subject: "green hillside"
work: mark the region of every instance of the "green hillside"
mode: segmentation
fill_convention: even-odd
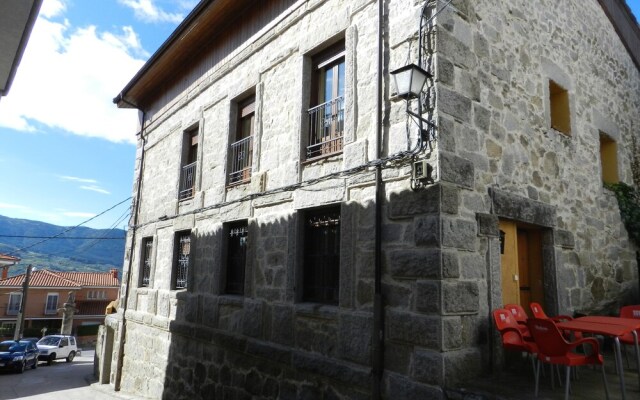
[[[62,271],[107,271],[112,268],[116,268],[120,270],[123,262],[126,231],[119,229],[112,229],[106,230],[81,227],[74,229],[58,238],[44,241],[39,237],[51,237],[59,234],[69,228],[31,220],[17,219],[0,216],[0,253],[8,254],[19,257],[22,261],[10,270],[10,275],[23,273],[27,265],[31,264],[38,268],[44,268]],[[102,238],[123,238],[115,240]]]

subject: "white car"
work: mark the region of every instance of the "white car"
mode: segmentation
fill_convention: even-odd
[[[67,362],[71,362],[79,351],[78,351],[75,336],[59,335],[49,335],[44,337],[37,342],[37,345],[39,352],[38,360],[42,361],[46,361],[48,365],[51,365],[54,360],[59,359],[66,359]]]

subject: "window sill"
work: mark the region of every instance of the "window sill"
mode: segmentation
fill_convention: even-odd
[[[226,189],[230,189],[242,186],[243,185],[249,184],[251,181],[250,177],[249,179],[245,180],[239,182],[229,183],[226,185]]]
[[[295,314],[299,316],[308,317],[320,318],[324,319],[333,320],[338,318],[339,310],[339,305],[305,302],[295,304]]]
[[[243,306],[245,301],[245,297],[240,295],[230,294],[220,294],[218,298],[218,304],[221,305],[229,305],[234,306],[241,307]]]
[[[319,162],[330,161],[332,160],[328,160],[328,159],[333,157],[338,158],[337,156],[341,156],[343,152],[342,150],[337,152],[336,152],[319,156],[302,161],[302,164],[305,165],[313,164]]]

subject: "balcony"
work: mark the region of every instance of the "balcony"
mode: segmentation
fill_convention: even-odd
[[[249,136],[230,145],[230,171],[228,184],[233,185],[243,183],[249,181],[251,177],[252,155],[252,136]]]
[[[197,161],[190,164],[183,166],[182,168],[180,180],[179,200],[183,200],[191,198],[194,196],[194,191],[196,172]]]
[[[341,96],[334,99],[309,109],[309,132],[308,145],[305,159],[310,160],[341,152],[343,148],[344,122],[344,97]]]

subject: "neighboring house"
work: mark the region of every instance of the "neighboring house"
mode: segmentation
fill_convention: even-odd
[[[77,334],[77,326],[103,324],[105,316],[105,309],[110,302],[118,297],[119,283],[117,270],[113,269],[109,272],[104,273],[86,272],[65,272],[44,270],[34,270],[30,277],[25,317],[25,324],[24,328],[25,336],[38,336],[42,328],[46,327],[48,333],[57,333],[61,330],[62,315],[58,310],[67,302],[70,293],[74,293],[77,312],[74,316],[73,333]],[[22,274],[0,280],[0,326],[12,336],[20,308],[23,292],[22,286],[26,275]]]
[[[638,302],[638,251],[622,224],[615,196],[602,183],[621,181],[632,184],[633,135],[640,129],[640,30],[623,2],[590,0],[486,1],[423,2],[410,1],[278,0],[271,1],[203,0],[116,97],[117,106],[138,108],[141,119],[135,175],[133,226],[129,228],[119,312],[106,318],[106,347],[115,346],[100,375],[117,389],[152,398],[342,398],[437,399],[466,380],[500,365],[500,350],[489,312],[508,302],[542,302],[548,313],[615,312],[622,302]],[[406,102],[394,95],[389,72],[419,59],[434,76],[408,108],[424,118],[422,133],[406,112]],[[422,9],[429,24],[418,30]],[[409,153],[420,135],[425,145]]]
[[[8,276],[8,271],[10,267],[16,264],[21,260],[17,257],[4,254],[0,254],[0,279],[6,279]]]
[[[10,88],[31,33],[34,24],[38,15],[42,0],[4,0],[0,2],[0,98],[7,95]]]

